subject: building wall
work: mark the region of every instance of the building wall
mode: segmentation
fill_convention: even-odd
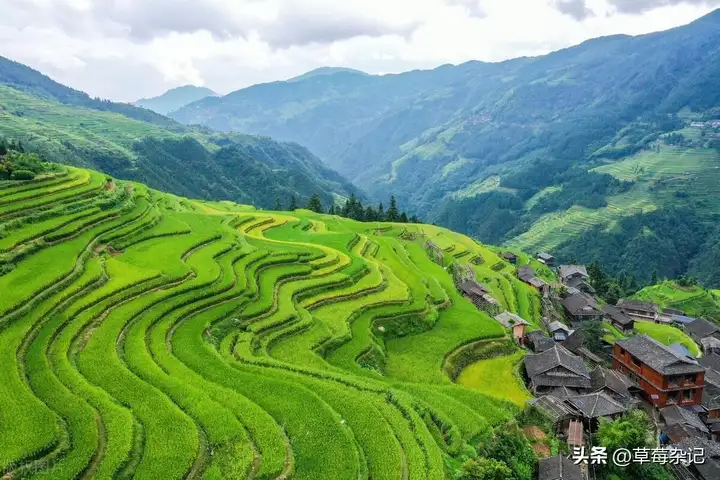
[[[657,407],[668,406],[668,402],[675,394],[677,399],[674,403],[681,406],[691,406],[701,404],[704,381],[704,373],[697,373],[695,384],[686,384],[675,387],[670,385],[670,377],[663,375],[644,364],[637,366],[632,362],[628,352],[621,353],[621,347],[615,344],[613,354],[613,368],[620,371],[636,382],[640,387],[647,399]],[[683,400],[684,391],[694,391],[694,397],[689,400]]]

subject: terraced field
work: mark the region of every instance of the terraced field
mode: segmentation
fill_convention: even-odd
[[[0,183],[0,386],[0,474],[18,478],[156,478],[439,479],[454,476],[449,466],[493,426],[516,413],[526,394],[517,388],[487,396],[493,381],[512,378],[520,352],[497,358],[469,388],[454,383],[446,373],[446,361],[455,350],[492,339],[503,342],[506,332],[457,293],[450,275],[430,259],[422,246],[428,238],[443,248],[446,262],[471,263],[479,279],[488,283],[506,308],[538,324],[541,299],[512,276],[510,267],[492,269],[501,261],[495,252],[451,231],[428,225],[368,224],[305,211],[267,212],[225,202],[197,202],[154,191],[138,183],[111,181],[93,171],[71,169],[29,182]]]
[[[662,145],[659,152],[653,150],[643,151],[631,156],[593,168],[591,171],[609,174],[621,180],[635,182],[628,192],[608,197],[606,207],[596,209],[574,206],[567,211],[545,214],[525,232],[509,241],[507,245],[530,252],[551,250],[571,238],[596,227],[611,229],[624,218],[653,211],[668,205],[692,204],[706,212],[716,212],[720,207],[720,168],[717,151],[713,149],[676,147]],[[528,209],[538,198],[533,198],[528,201]],[[547,191],[541,191],[538,196],[546,195]]]

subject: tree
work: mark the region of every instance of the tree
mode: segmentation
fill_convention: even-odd
[[[298,208],[297,203],[297,201],[295,195],[292,195],[291,198],[289,208],[290,211],[293,211],[297,209]]]
[[[583,345],[592,352],[598,354],[603,354],[604,350],[604,344],[602,338],[605,334],[602,321],[585,321],[580,328],[582,333]]]
[[[368,205],[365,210],[364,216],[364,220],[368,222],[377,220],[377,214],[373,208],[371,207],[373,206]]]
[[[387,212],[386,219],[389,222],[397,222],[399,219],[398,209],[395,197],[392,195],[390,201],[390,205]]]
[[[513,478],[512,472],[508,466],[504,462],[488,458],[480,458],[476,459],[470,459],[463,463],[460,473],[459,479],[464,480],[505,480]]]
[[[377,213],[377,220],[380,221],[385,221],[386,218],[383,204],[381,203],[379,203]]]
[[[276,198],[275,209],[276,211],[280,211],[282,210],[282,206],[280,201],[279,198]]]
[[[648,434],[650,430],[650,424],[647,414],[641,410],[632,410],[622,417],[609,422],[600,423],[596,437],[598,445],[606,448],[610,458],[615,450],[622,448],[630,450],[652,446]],[[604,469],[608,473],[616,475],[620,478],[626,478],[654,480],[667,479],[671,478],[664,469],[655,464],[643,464],[631,463],[628,467],[622,468],[613,465],[610,461]]]
[[[604,297],[607,292],[608,286],[608,280],[606,275],[603,271],[599,263],[596,261],[591,264],[587,267],[590,283],[597,292],[600,297]]]
[[[659,284],[659,279],[658,275],[657,270],[655,270],[652,272],[651,279],[651,285],[655,285]]]
[[[410,222],[413,223],[421,223],[420,219],[415,215],[412,215],[410,218]]]
[[[617,282],[612,282],[606,290],[604,298],[609,304],[616,305],[619,300],[624,296],[621,288]]]
[[[495,427],[491,439],[480,445],[478,452],[482,457],[491,458],[505,463],[510,469],[512,473],[510,476],[500,477],[505,479],[524,480],[529,480],[533,479],[536,460],[534,450],[516,422],[510,421]]]
[[[400,216],[399,221],[403,223],[407,223],[409,222],[407,214],[404,211]]]
[[[323,210],[324,211],[322,206],[321,201],[318,195],[314,193],[310,198],[306,208],[317,213],[323,213]]]
[[[331,204],[328,210],[328,214],[333,215],[337,214],[336,213],[336,209],[334,204]]]

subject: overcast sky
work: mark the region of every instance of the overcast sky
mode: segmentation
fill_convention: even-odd
[[[172,87],[188,84],[203,85],[223,94],[256,83],[286,79],[321,66],[347,66],[373,73],[391,73],[473,60],[496,61],[519,56],[544,54],[598,36],[620,33],[640,34],[686,24],[720,5],[720,0],[0,0],[0,55],[30,65],[61,82],[100,97],[125,102],[156,95]]]

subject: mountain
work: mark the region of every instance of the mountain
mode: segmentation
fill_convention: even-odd
[[[164,115],[181,108],[189,104],[207,97],[214,97],[219,95],[205,87],[200,87],[188,85],[171,89],[159,96],[147,99],[141,99],[134,103],[135,105],[155,112]]]
[[[204,128],[187,127],[159,114],[135,106],[91,98],[86,94],[57,83],[33,69],[0,57],[0,137],[21,142],[26,150],[40,153],[50,160],[69,165],[98,169],[119,178],[134,180],[180,195],[196,198],[244,202],[267,208],[274,207],[278,198],[286,206],[295,195],[299,204],[304,205],[314,193],[319,194],[325,206],[359,191],[302,146],[294,143],[278,142],[266,137],[237,134],[220,134]]]
[[[341,67],[322,67],[311,71],[298,76],[292,78],[287,81],[289,82],[305,80],[314,77],[321,76],[334,75],[340,73],[348,73],[362,75],[369,75],[366,73],[356,69]]]
[[[524,354],[499,323],[460,294],[449,271],[432,261],[423,247],[427,237],[444,249],[442,263],[453,261],[479,276],[503,308],[522,316],[532,329],[541,327],[541,294],[515,277],[513,265],[501,261],[495,250],[449,230],[430,225],[363,223],[304,210],[272,212],[232,203],[189,200],[83,168],[48,168],[33,181],[0,180],[0,387],[0,477],[18,479],[42,472],[57,480],[78,478],[221,479],[257,478],[338,479],[454,479],[462,465],[493,445],[493,458],[509,472],[504,460],[531,479],[536,456],[514,419],[531,398],[516,369]],[[552,274],[522,254],[518,263],[531,262],[541,275]]]
[[[224,131],[245,131],[301,143],[377,200],[392,191],[401,203],[424,218],[492,243],[504,242],[531,251],[553,249],[562,260],[603,261],[616,273],[625,271],[647,281],[653,270],[672,278],[702,265],[716,232],[720,177],[714,127],[689,129],[693,122],[720,120],[720,93],[713,80],[720,77],[720,10],[683,27],[636,37],[622,35],[600,38],[544,56],[493,63],[473,62],[431,70],[379,76],[346,72],[253,86],[219,98],[201,100],[172,114],[179,122],[205,125]],[[662,230],[685,223],[686,229]]]

